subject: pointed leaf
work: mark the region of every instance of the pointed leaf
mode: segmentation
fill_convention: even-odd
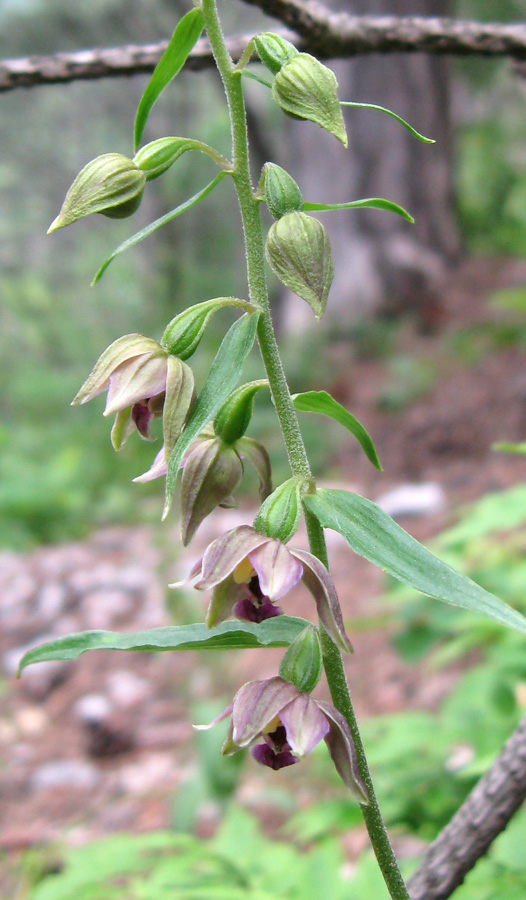
[[[179,438],[170,457],[166,482],[166,500],[163,518],[168,514],[173,496],[181,462],[191,443],[214,417],[234,388],[240,376],[244,362],[254,343],[259,313],[244,315],[235,322],[227,333],[212,363],[207,380],[190,416],[183,432]]]
[[[347,541],[354,551],[402,582],[429,596],[449,604],[484,614],[504,625],[526,634],[526,620],[521,614],[439,559],[405,531],[374,503],[358,495],[340,490],[320,490],[314,495],[306,495],[304,502],[310,512],[314,514],[322,526],[338,531]]]
[[[434,144],[436,140],[427,138],[413,128],[409,123],[389,109],[374,104],[353,102],[340,101],[340,106],[359,108],[373,109],[384,113],[390,116],[402,125],[415,137],[419,140],[425,143]]]
[[[341,424],[357,439],[368,459],[378,470],[383,471],[373,441],[361,423],[326,391],[309,391],[292,396],[296,410],[321,414],[328,416]]]
[[[182,68],[203,30],[203,17],[201,11],[197,9],[192,9],[178,23],[169,44],[158,63],[142,96],[137,111],[134,128],[134,151],[137,151],[150,111],[161,93]]]
[[[213,180],[200,191],[174,209],[156,220],[126,240],[117,247],[100,268],[96,274],[92,282],[92,286],[98,282],[108,267],[116,256],[133,246],[137,244],[160,228],[202,201],[216,186],[225,176],[227,173],[223,171],[218,174]]]
[[[67,635],[34,648],[26,653],[19,664],[18,675],[26,667],[36,662],[74,660],[84,653],[93,650],[127,650],[152,652],[170,650],[225,650],[270,647],[287,647],[308,624],[304,619],[282,615],[265,621],[259,624],[236,621],[226,622],[210,630],[203,623],[180,626],[170,626],[129,633],[122,633],[106,631],[89,631]]]
[[[365,199],[336,204],[327,204],[304,202],[304,211],[328,211],[359,208],[372,208],[395,213],[414,225],[414,219],[407,211],[397,204],[391,201],[381,198],[367,198]]]

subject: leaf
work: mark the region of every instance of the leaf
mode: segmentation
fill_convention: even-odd
[[[137,244],[163,226],[196,205],[208,195],[225,176],[228,172],[220,172],[213,180],[200,191],[174,209],[151,223],[140,231],[133,235],[118,246],[103,264],[96,274],[92,282],[92,287],[98,282],[110,264],[116,256],[133,246]]]
[[[381,198],[368,198],[360,200],[337,204],[325,204],[305,202],[303,207],[304,211],[327,211],[360,208],[372,208],[392,212],[400,216],[412,224],[414,224],[414,219],[407,211],[397,204],[391,201]]]
[[[163,519],[167,516],[170,508],[182,459],[191,443],[214,417],[230,394],[238,381],[244,362],[254,343],[259,312],[244,315],[233,324],[223,340],[213,361],[205,384],[196,402],[186,425],[173,450],[169,461],[166,482],[166,498]]]
[[[309,391],[294,395],[292,399],[296,410],[321,414],[328,416],[341,424],[357,439],[370,462],[381,472],[382,468],[373,441],[361,423],[326,391]]]
[[[422,142],[430,144],[434,144],[436,140],[425,137],[417,131],[405,120],[390,110],[379,105],[364,103],[340,101],[340,106],[359,108],[373,109],[384,113],[393,118],[402,125],[415,137]]]
[[[277,616],[259,624],[237,621],[225,622],[210,630],[203,623],[179,626],[170,626],[129,633],[122,633],[107,631],[89,631],[68,635],[35,647],[26,653],[19,664],[18,675],[29,665],[40,662],[74,660],[84,653],[93,650],[127,650],[149,652],[172,650],[225,650],[270,647],[287,647],[308,624],[303,618]]]
[[[496,452],[502,452],[517,455],[526,455],[526,442],[517,443],[503,442],[497,442],[492,445],[491,449]]]
[[[204,23],[201,11],[197,9],[192,9],[179,22],[166,49],[158,63],[142,96],[137,111],[134,128],[134,152],[137,152],[148,117],[153,106],[161,93],[182,68],[202,32]]]
[[[526,634],[526,620],[521,614],[462,574],[440,560],[398,525],[374,503],[358,495],[340,490],[320,490],[314,495],[306,495],[304,502],[310,512],[314,514],[322,526],[336,530],[345,538],[353,550],[400,581],[431,597],[456,606],[484,614],[504,625]]]

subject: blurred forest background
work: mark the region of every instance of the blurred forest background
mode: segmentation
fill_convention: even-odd
[[[210,179],[210,161],[190,154],[148,190],[139,212],[131,220],[115,221],[94,217],[49,238],[45,233],[75,175],[89,159],[110,150],[130,154],[134,112],[147,80],[143,76],[18,90],[1,96],[0,225],[0,325],[2,336],[0,529],[7,544],[17,548],[84,535],[100,523],[137,521],[158,513],[160,485],[130,487],[129,479],[149,467],[153,448],[133,440],[117,458],[111,449],[99,402],[77,411],[68,404],[102,349],[123,332],[140,331],[158,338],[166,321],[187,305],[220,294],[244,295],[246,289],[238,220],[229,186],[223,183],[208,201],[119,258],[95,289],[89,283],[108,251],[135,231],[194,193]],[[247,84],[255,172],[267,158],[285,165],[298,180],[307,199],[330,202],[381,195],[407,206],[418,220],[414,230],[394,217],[373,211],[332,214],[324,218],[333,242],[337,273],[325,328],[315,334],[305,304],[281,295],[273,281],[276,318],[285,331],[285,353],[293,388],[322,387],[305,358],[318,351],[331,376],[344,378],[354,350],[334,361],[329,346],[336,330],[373,349],[385,345],[386,316],[411,314],[425,330],[440,321],[441,286],[447,271],[466,255],[521,257],[526,246],[526,83],[507,61],[486,59],[449,60],[398,56],[336,63],[342,97],[388,105],[438,141],[433,147],[420,145],[388,118],[369,111],[347,114],[352,148],[347,154],[313,126],[290,122],[280,115],[261,85]],[[156,42],[170,34],[180,3],[101,0],[74,6],[62,0],[0,0],[0,56],[9,58],[125,43]],[[227,152],[228,130],[220,88],[214,73],[182,73],[175,89],[167,91],[151,115],[145,140],[174,133],[199,138]],[[339,6],[357,12],[438,13],[503,21],[521,18],[521,2],[472,0],[435,4],[417,0],[411,4],[346,3]],[[229,32],[246,32],[271,22],[251,8],[231,3],[224,8]],[[220,320],[196,360],[203,376],[219,339]],[[273,443],[271,407],[259,426]]]

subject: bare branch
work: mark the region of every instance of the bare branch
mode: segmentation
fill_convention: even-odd
[[[344,14],[332,14],[317,2],[302,3],[297,0],[244,0],[279,19],[299,35],[299,41],[291,33],[284,33],[285,38],[292,39],[299,49],[312,51],[322,58],[345,57],[374,53],[419,52],[430,54],[505,56],[517,61],[526,60],[526,24],[480,23],[439,18],[397,17],[355,17]],[[64,53],[51,56],[0,61],[0,92],[37,85],[149,73],[153,70],[167,44],[161,43],[149,45],[86,50],[68,54]],[[199,41],[189,57],[188,66],[193,69],[201,69],[213,65],[208,43],[204,39]],[[238,59],[249,38],[238,35],[229,41],[229,49],[234,59]]]
[[[420,866],[407,883],[412,900],[446,900],[463,881],[465,876],[486,852],[494,839],[503,831],[514,814],[526,798],[526,720],[525,716],[487,773],[482,777],[457,813],[429,847]]]

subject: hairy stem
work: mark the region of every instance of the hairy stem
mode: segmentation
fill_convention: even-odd
[[[227,50],[217,13],[216,0],[202,0],[202,8],[207,32],[214,57],[224,85],[230,114],[233,158],[232,173],[237,193],[244,231],[250,302],[260,310],[258,333],[260,349],[293,474],[302,477],[311,477],[310,465],[284,371],[271,319],[264,263],[264,249],[258,203],[254,197],[250,173],[246,119],[240,72],[236,70]],[[358,756],[360,773],[369,791],[370,805],[362,808],[365,821],[377,858],[392,900],[410,900],[386,831],[376,798],[339,651],[324,631],[322,635],[325,671],[334,704],[346,718],[354,740]],[[322,528],[313,515],[305,513],[310,550],[327,566],[327,552]]]

